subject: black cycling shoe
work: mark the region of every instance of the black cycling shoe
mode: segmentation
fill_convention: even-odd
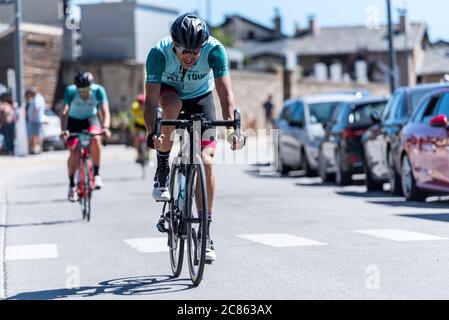
[[[165,218],[161,217],[158,222],[156,226],[159,232],[164,233],[168,233],[168,230],[165,224],[166,222]]]

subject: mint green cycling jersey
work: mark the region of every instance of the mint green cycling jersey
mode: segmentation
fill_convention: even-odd
[[[93,116],[97,115],[99,106],[104,103],[108,103],[106,92],[103,86],[97,84],[93,84],[90,88],[90,95],[87,100],[83,100],[80,95],[75,85],[71,85],[66,88],[64,96],[64,103],[69,105],[69,112],[68,116],[75,119],[82,120],[87,119]]]
[[[147,59],[146,66],[147,76],[146,83],[150,83],[159,84],[164,83],[174,87],[182,100],[198,97],[214,90],[215,86],[214,78],[224,77],[229,75],[228,60],[225,49],[219,41],[211,36],[205,46],[202,48],[200,56],[195,64],[184,73],[181,63],[175,54],[172,40],[170,36],[160,40],[156,47],[151,49]]]

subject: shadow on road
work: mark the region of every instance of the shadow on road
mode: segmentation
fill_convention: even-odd
[[[54,199],[42,200],[24,201],[12,202],[8,202],[8,205],[13,206],[17,206],[36,205],[45,204],[64,203],[68,203],[68,199],[66,198],[62,198],[64,199]]]
[[[6,298],[9,300],[45,300],[83,298],[89,298],[96,297],[105,299],[108,295],[129,296],[131,297],[153,295],[177,292],[188,290],[194,288],[189,279],[181,279],[170,276],[163,275],[161,276],[148,276],[124,278],[109,280],[102,282],[97,286],[88,286],[71,289],[59,289],[20,293],[14,296]],[[104,298],[100,296],[105,295]]]
[[[338,195],[354,197],[367,198],[392,198],[395,197],[388,193],[379,191],[380,192],[365,192],[347,191],[338,191],[336,192]]]
[[[23,227],[42,226],[49,226],[63,224],[68,224],[81,222],[84,220],[80,219],[75,219],[77,220],[64,220],[56,221],[40,222],[32,223],[14,224],[0,225],[0,228],[10,228]]]
[[[449,222],[449,213],[437,214],[433,213],[431,214],[400,214],[397,216],[404,217],[414,218],[423,219],[436,221],[445,222]]]
[[[321,182],[321,180],[320,180],[316,182],[305,182],[302,181],[294,184],[297,186],[306,187],[329,187],[336,186],[335,183],[329,182]]]
[[[386,201],[369,201],[369,203],[376,204],[387,205],[385,206],[400,207],[421,208],[438,209],[449,208],[449,201],[441,201],[423,202],[419,202],[405,201],[404,198],[393,198],[391,199],[396,199],[398,200]]]

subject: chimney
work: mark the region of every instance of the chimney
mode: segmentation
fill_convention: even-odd
[[[274,25],[275,38],[282,38],[282,31],[281,27],[282,21],[279,10],[280,9],[276,7],[275,10]]]
[[[411,24],[408,17],[406,9],[401,9],[399,10],[400,20],[400,32],[404,34],[408,34],[411,30]]]
[[[308,19],[309,23],[309,33],[314,36],[316,36],[317,35],[319,31],[318,29],[318,25],[316,17],[314,15],[310,15]]]

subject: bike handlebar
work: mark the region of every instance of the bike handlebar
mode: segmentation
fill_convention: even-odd
[[[158,138],[161,133],[161,126],[176,126],[182,128],[186,128],[191,127],[194,121],[200,121],[203,125],[216,127],[219,126],[232,126],[234,129],[238,138],[242,137],[241,136],[241,117],[239,109],[234,109],[234,120],[224,120],[214,121],[204,120],[200,115],[196,116],[194,115],[191,120],[162,120],[162,109],[157,107],[156,112],[156,121],[154,133]]]

